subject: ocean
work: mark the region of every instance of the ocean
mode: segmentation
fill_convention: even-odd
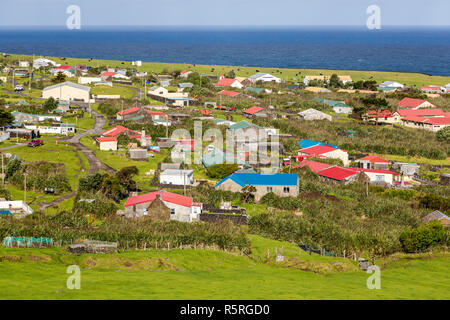
[[[415,72],[433,75],[450,76],[450,27],[386,27],[379,30],[371,30],[361,27],[183,27],[176,27],[85,27],[80,30],[72,30],[57,28],[0,28],[0,52],[54,56],[120,60],[125,61],[141,60],[148,62],[160,62],[215,65],[233,65],[259,67],[339,69]]]

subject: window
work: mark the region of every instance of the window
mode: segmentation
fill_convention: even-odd
[[[376,181],[384,181],[384,175],[376,175]]]
[[[170,214],[173,215],[171,214],[175,214],[175,209],[173,208],[170,209]]]
[[[288,187],[284,187],[283,190],[284,193],[289,193],[290,192],[290,188]]]
[[[267,192],[273,192],[273,188],[271,187],[267,187]]]

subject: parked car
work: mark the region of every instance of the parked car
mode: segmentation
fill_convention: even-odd
[[[29,148],[30,147],[35,147],[43,145],[45,143],[41,140],[37,139],[34,139],[32,140],[28,143]]]
[[[14,91],[23,91],[24,89],[24,87],[23,86],[19,84],[20,85],[16,85]]]

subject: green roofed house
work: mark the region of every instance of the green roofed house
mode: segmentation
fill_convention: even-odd
[[[351,106],[349,106],[343,102],[341,101],[329,100],[327,99],[317,98],[318,97],[312,99],[312,100],[321,104],[326,104],[332,107],[333,111],[337,113],[344,113],[348,114],[352,113],[353,109]]]
[[[247,128],[262,129],[262,127],[252,123],[245,120],[240,121],[230,126],[228,129],[232,131],[237,131],[235,130],[241,129],[245,131]]]

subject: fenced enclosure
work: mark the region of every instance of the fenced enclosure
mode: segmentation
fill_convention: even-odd
[[[3,245],[6,247],[28,248],[34,248],[51,247],[53,246],[53,242],[52,238],[48,238],[40,237],[42,238],[24,237],[5,237],[3,241]]]
[[[113,253],[117,252],[118,247],[118,243],[116,242],[112,242],[93,240],[87,240],[82,243],[75,244],[69,245],[69,251],[73,253]]]

